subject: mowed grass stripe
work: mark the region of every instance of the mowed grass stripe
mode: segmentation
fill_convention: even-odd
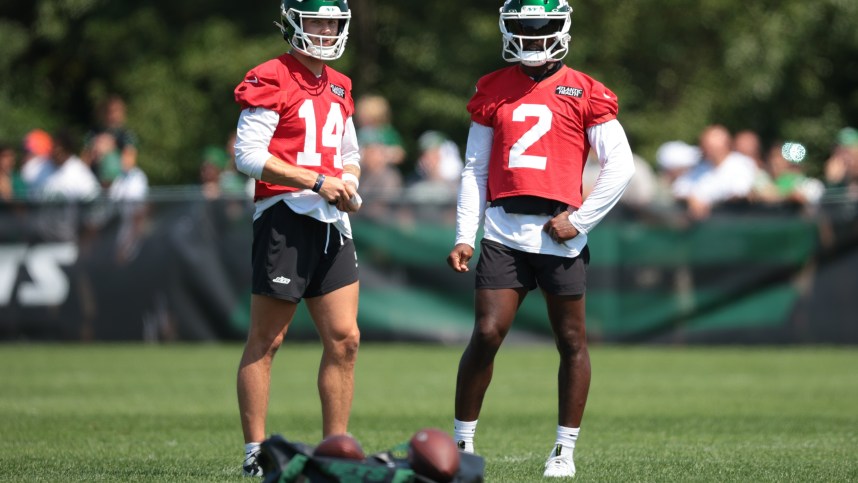
[[[599,346],[592,347],[593,383],[576,456],[579,481],[858,481],[858,351],[851,348],[697,348]],[[6,345],[0,347],[0,481],[245,481],[239,475],[242,442],[235,399],[235,376],[241,345]],[[351,430],[368,452],[381,451],[406,440],[419,428],[432,426],[451,431],[455,374],[462,347],[364,344],[360,352]],[[480,420],[476,449],[487,458],[487,481],[540,481],[542,464],[553,441],[556,418],[556,353],[550,345],[511,345],[501,350]],[[316,378],[320,349],[317,344],[286,343],[275,362],[268,429],[293,440],[314,443],[321,438]]]

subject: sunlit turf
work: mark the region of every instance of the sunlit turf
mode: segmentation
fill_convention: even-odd
[[[593,382],[576,454],[577,481],[769,481],[858,482],[858,350],[850,348],[685,348],[607,346],[592,346]],[[0,346],[0,481],[249,481],[239,477],[242,443],[235,396],[235,376],[241,345],[6,345]],[[368,453],[391,448],[425,426],[451,431],[455,375],[462,346],[390,345],[364,343],[358,361],[355,398],[350,429]],[[475,447],[486,459],[486,481],[538,481],[556,429],[556,353],[551,345],[508,345],[501,350],[479,424]],[[275,360],[268,431],[314,445],[320,438],[320,414],[315,380],[320,348],[315,344],[297,344],[287,341]]]

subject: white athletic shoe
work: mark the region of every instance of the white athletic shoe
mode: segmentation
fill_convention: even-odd
[[[475,454],[473,441],[459,440],[457,444],[459,451],[467,453]]]
[[[258,460],[260,453],[260,449],[245,454],[245,458],[243,464],[243,476],[250,477],[264,477],[262,468]]]
[[[576,471],[573,459],[573,454],[570,450],[564,449],[562,445],[557,444],[550,454],[548,459],[545,464],[544,477],[570,478],[575,476]]]

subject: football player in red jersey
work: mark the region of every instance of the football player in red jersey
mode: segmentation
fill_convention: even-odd
[[[350,79],[325,64],[341,56],[345,47],[351,13],[345,0],[282,0],[280,28],[291,51],[252,68],[235,90],[235,99],[242,108],[237,127],[235,148],[237,168],[256,180],[253,225],[251,322],[237,377],[238,402],[245,442],[244,474],[255,476],[263,474],[257,459],[260,442],[264,441],[272,361],[285,336],[300,301],[304,300],[322,341],[323,351],[318,374],[318,387],[322,406],[323,436],[346,433],[353,395],[354,368],[359,344],[357,317],[359,287],[357,261],[348,214],[361,206],[357,192],[360,173],[358,148],[352,116],[354,109]]]
[[[467,164],[463,172],[458,202],[456,243],[446,261],[457,272],[467,272],[480,222],[484,221],[484,234],[476,270],[475,328],[460,361],[456,387],[454,433],[461,450],[473,452],[476,426],[483,399],[492,377],[494,358],[510,328],[518,308],[529,291],[539,286],[546,302],[548,318],[560,357],[558,377],[558,425],[556,441],[545,466],[544,477],[571,477],[576,473],[572,453],[577,439],[590,384],[590,364],[585,331],[585,290],[588,259],[587,235],[618,201],[634,172],[632,153],[618,118],[617,96],[596,80],[561,63],[570,43],[571,9],[565,0],[507,0],[500,10],[500,27],[503,38],[503,59],[516,64],[491,73],[478,80],[476,91],[467,107],[472,119],[466,150]],[[590,149],[596,151],[602,170],[591,194],[582,201],[582,171]]]

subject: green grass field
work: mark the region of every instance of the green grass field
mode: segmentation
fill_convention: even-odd
[[[845,348],[689,348],[595,346],[592,350],[593,384],[576,455],[577,481],[648,481],[835,482],[858,481],[858,350]],[[240,345],[12,345],[0,345],[0,481],[248,481],[239,476],[242,444],[235,399],[235,373],[241,350]],[[360,352],[351,430],[369,453],[386,449],[408,439],[418,428],[434,426],[450,431],[455,372],[462,347],[364,344]],[[476,444],[487,463],[486,481],[541,481],[541,466],[553,442],[556,419],[555,396],[556,354],[551,346],[511,346],[502,348],[480,421]],[[292,440],[315,444],[320,438],[320,419],[315,382],[319,346],[287,342],[276,360],[268,430]]]

